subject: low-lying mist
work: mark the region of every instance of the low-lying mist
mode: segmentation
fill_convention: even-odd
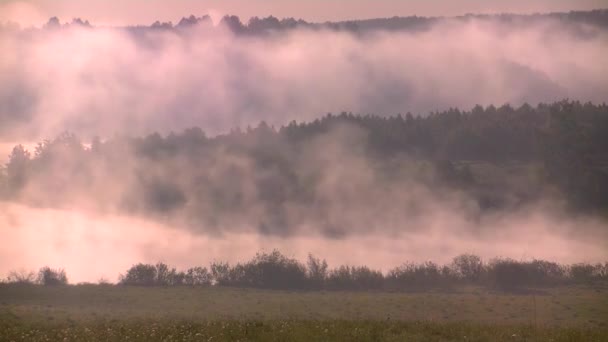
[[[281,32],[247,36],[236,35],[224,26],[201,25],[170,30],[154,29],[91,28],[75,25],[46,29],[0,30],[0,50],[7,52],[0,61],[0,141],[32,141],[56,135],[65,130],[77,132],[84,137],[165,132],[199,125],[212,135],[265,120],[272,124],[283,124],[293,120],[311,120],[328,112],[345,111],[383,115],[411,112],[421,114],[453,107],[470,108],[477,104],[490,105],[550,102],[566,98],[599,103],[607,100],[608,69],[603,61],[608,51],[608,32],[600,26],[587,25],[583,22],[568,23],[541,17],[528,24],[490,19],[439,20],[423,30],[401,31],[378,30],[363,34],[337,30],[299,28]]]
[[[565,263],[605,261],[608,257],[608,235],[605,218],[591,211],[568,210],[567,197],[543,174],[552,173],[551,159],[544,164],[542,150],[521,161],[507,159],[509,155],[525,152],[534,146],[525,145],[503,151],[495,135],[485,135],[496,149],[490,157],[507,160],[490,162],[479,156],[476,162],[459,161],[454,150],[455,163],[433,161],[433,152],[420,153],[428,142],[441,152],[441,141],[422,136],[419,142],[391,141],[399,136],[413,137],[443,122],[439,119],[359,118],[343,115],[307,125],[291,125],[276,131],[261,123],[256,129],[209,138],[196,128],[164,137],[157,134],[139,138],[115,138],[83,145],[75,135],[65,134],[40,144],[32,157],[23,147],[16,147],[0,183],[5,202],[0,202],[0,228],[4,240],[0,252],[0,273],[20,268],[32,269],[44,265],[64,267],[75,281],[94,281],[101,277],[111,279],[134,263],[163,261],[182,268],[204,264],[213,260],[242,261],[260,250],[279,249],[302,260],[309,252],[326,258],[331,265],[361,264],[385,270],[407,261],[447,262],[454,256],[468,251],[488,259],[499,256],[522,260],[541,258]],[[499,112],[469,113],[458,121],[475,126],[504,114],[505,123],[515,111],[504,106]],[[524,107],[522,114],[530,118],[543,117],[543,107],[534,110]],[[580,106],[579,111],[590,110],[599,118],[607,109],[602,106]],[[465,146],[463,151],[473,156],[485,151]],[[570,109],[570,103],[556,104],[553,111]],[[547,150],[551,153],[564,147],[556,145]],[[602,197],[588,197],[595,202]],[[449,111],[443,117],[454,117]]]
[[[0,217],[0,233],[4,237],[0,254],[0,273],[4,276],[14,270],[35,270],[44,265],[65,268],[71,282],[95,282],[101,278],[116,281],[119,274],[138,262],[154,263],[160,261],[182,268],[208,264],[213,261],[242,262],[261,250],[269,251],[276,248],[293,257],[304,261],[308,253],[326,258],[330,266],[347,265],[364,265],[385,271],[408,261],[420,262],[430,260],[446,264],[455,256],[464,252],[474,253],[487,260],[499,256],[520,260],[543,259],[564,263],[589,262],[602,262],[608,259],[607,239],[606,232],[598,229],[595,234],[580,234],[576,229],[582,225],[602,227],[601,223],[590,220],[576,220],[552,217],[539,212],[497,219],[492,223],[496,229],[491,232],[475,233],[478,227],[458,216],[431,216],[426,231],[390,235],[378,234],[364,234],[335,239],[316,234],[287,237],[268,236],[255,233],[227,233],[220,235],[200,235],[186,229],[168,226],[143,219],[116,215],[102,215],[71,210],[41,209],[14,204],[4,204]]]

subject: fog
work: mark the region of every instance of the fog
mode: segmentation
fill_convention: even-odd
[[[496,257],[507,257],[519,260],[545,259],[562,263],[603,262],[608,258],[608,236],[605,219],[587,215],[575,215],[565,210],[558,194],[547,194],[534,203],[503,210],[483,210],[470,195],[462,191],[442,186],[429,169],[407,157],[392,161],[399,164],[399,175],[387,178],[373,161],[362,153],[359,146],[367,138],[360,131],[348,126],[338,128],[306,143],[296,161],[297,178],[319,177],[310,190],[315,199],[312,203],[298,201],[291,197],[275,205],[258,185],[260,181],[272,189],[277,185],[271,181],[282,176],[271,168],[257,169],[250,158],[219,148],[203,164],[208,176],[201,184],[188,184],[189,179],[200,179],[200,171],[186,160],[174,158],[137,165],[131,151],[121,151],[120,163],[102,164],[93,162],[94,176],[85,184],[69,173],[74,162],[67,154],[61,157],[38,180],[32,179],[15,202],[0,202],[0,233],[3,237],[0,253],[0,275],[18,269],[33,270],[43,265],[65,268],[72,282],[95,282],[101,278],[116,281],[119,274],[135,263],[162,261],[181,268],[208,264],[215,260],[234,263],[247,260],[260,251],[280,250],[288,256],[304,260],[309,253],[326,258],[330,266],[349,265],[365,265],[386,271],[408,261],[449,263],[452,257],[464,253],[475,253],[488,261]],[[170,211],[125,210],[122,206],[127,197],[139,205],[149,200],[148,190],[139,188],[139,178],[151,175],[180,184],[187,203]],[[224,208],[227,195],[241,198],[233,207]],[[54,191],[56,184],[70,184]],[[146,169],[146,174],[137,173],[136,169]]]
[[[0,163],[15,142],[27,143],[31,152],[33,143],[71,130],[87,141],[92,137],[138,136],[157,131],[165,134],[198,125],[210,136],[263,121],[276,125],[313,120],[326,113],[345,111],[383,115],[411,112],[421,114],[453,107],[550,102],[567,98],[598,103],[608,100],[608,31],[594,26],[545,20],[523,25],[471,19],[441,21],[428,30],[356,34],[325,29],[299,29],[265,35],[239,36],[220,25],[171,30],[135,30],[72,26],[40,30],[0,30],[0,51],[11,51],[0,58]],[[189,160],[165,160],[162,166],[150,162],[136,165],[132,150],[120,150],[120,162],[89,164],[86,183],[69,174],[70,167],[81,166],[70,154],[48,162],[50,172],[31,182],[12,202],[0,202],[0,275],[19,268],[31,270],[46,265],[65,268],[72,282],[95,281],[102,277],[112,280],[134,263],[163,261],[179,267],[205,265],[213,260],[244,261],[260,250],[278,249],[302,261],[309,252],[326,259],[332,265],[368,265],[385,271],[406,261],[448,262],[453,256],[470,251],[488,259],[501,256],[522,259],[542,258],[564,263],[605,261],[608,257],[606,222],[593,216],[570,216],[562,210],[561,198],[549,192],[532,205],[485,213],[469,195],[434,183],[435,179],[408,156],[395,160],[401,174],[389,181],[357,147],[368,137],[355,129],[342,127],[306,143],[294,161],[298,178],[316,177],[313,205],[288,202],[266,207],[257,183],[281,177],[280,171],[255,169],[253,159],[218,148],[209,152],[204,184],[192,183],[200,167]],[[139,189],[138,169],[155,178],[172,180],[191,201],[167,215],[146,215],[146,210],[127,212],[119,208],[126,198],[136,201],[147,194]],[[240,208],[227,213],[215,211],[213,193],[205,187],[241,194]],[[65,179],[73,182],[70,188],[56,187]]]
[[[100,215],[67,210],[38,209],[11,204],[5,205],[0,216],[0,232],[4,238],[0,251],[0,274],[4,275],[13,270],[34,270],[44,265],[66,268],[70,282],[95,282],[102,278],[115,282],[119,274],[135,263],[162,261],[181,268],[199,265],[208,266],[209,262],[216,260],[235,262],[248,260],[258,251],[270,251],[276,247],[289,256],[304,260],[309,252],[327,259],[330,266],[347,265],[365,265],[386,271],[407,261],[432,261],[449,263],[452,257],[465,252],[475,253],[487,259],[499,256],[508,256],[520,261],[541,258],[565,263],[602,261],[608,259],[607,237],[605,231],[594,236],[575,234],[578,224],[602,226],[597,222],[567,220],[554,220],[538,213],[523,216],[513,220],[505,218],[496,221],[496,231],[477,234],[470,232],[470,223],[465,223],[461,217],[431,217],[426,231],[390,236],[379,234],[367,234],[339,239],[331,239],[315,234],[285,238],[259,235],[254,233],[229,233],[219,236],[193,234],[187,230],[167,226],[142,219],[112,215]]]
[[[9,52],[0,61],[0,139],[7,141],[34,141],[54,136],[66,129],[86,138],[119,134],[135,135],[157,131],[166,132],[200,125],[207,133],[216,134],[264,120],[277,125],[294,120],[312,120],[325,113],[346,111],[387,115],[410,112],[421,114],[453,107],[468,109],[476,104],[493,105],[547,102],[568,98],[599,103],[606,101],[608,85],[608,65],[602,61],[608,50],[608,32],[595,26],[539,19],[532,24],[496,23],[492,20],[445,20],[422,32],[379,32],[361,35],[336,31],[299,29],[262,37],[236,36],[224,28],[195,27],[168,31],[147,30],[136,33],[122,29],[104,28],[89,29],[74,25],[59,29],[14,31],[9,29],[0,33],[0,50]]]

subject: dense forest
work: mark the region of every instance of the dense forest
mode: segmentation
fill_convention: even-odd
[[[269,234],[288,235],[301,226],[313,227],[328,235],[339,236],[352,231],[370,231],[376,228],[399,231],[416,217],[431,214],[437,206],[446,206],[475,215],[493,211],[508,211],[544,201],[558,202],[571,212],[606,213],[608,200],[608,106],[566,101],[551,104],[496,107],[476,107],[469,111],[454,109],[423,116],[409,114],[390,117],[346,114],[328,115],[309,123],[291,123],[278,129],[261,122],[257,127],[237,128],[226,134],[208,138],[200,127],[164,136],[156,133],[143,137],[94,138],[90,144],[84,144],[75,134],[67,133],[38,144],[33,152],[20,145],[14,148],[5,167],[0,171],[0,195],[6,200],[37,206],[115,210],[167,220],[178,219],[183,223],[208,231],[248,226]]]
[[[476,255],[465,254],[454,257],[451,263],[443,265],[428,261],[423,263],[405,263],[384,273],[366,266],[354,266],[344,265],[330,269],[326,261],[309,254],[306,264],[288,257],[277,250],[270,252],[259,252],[249,261],[232,265],[219,261],[211,263],[210,267],[197,266],[181,271],[164,263],[150,264],[139,263],[129,268],[124,274],[120,275],[119,284],[130,286],[220,286],[288,290],[330,290],[353,291],[385,290],[396,291],[420,291],[453,289],[464,286],[474,285],[502,291],[521,291],[537,288],[576,284],[581,285],[603,284],[608,278],[608,263],[589,264],[585,263],[565,265],[543,260],[519,261],[503,258],[496,258],[486,262]],[[5,281],[9,283],[51,285],[68,285],[68,278],[64,270],[44,267],[37,274],[30,272],[12,272]],[[102,278],[99,283],[104,286],[110,283]]]

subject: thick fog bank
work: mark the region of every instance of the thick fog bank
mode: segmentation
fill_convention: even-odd
[[[603,61],[608,52],[608,32],[600,26],[586,25],[582,22],[565,24],[551,19],[536,20],[525,25],[498,23],[491,19],[481,20],[444,20],[422,31],[383,31],[362,35],[326,29],[295,29],[275,34],[240,36],[222,27],[195,26],[178,30],[134,30],[84,27],[79,25],[53,29],[0,31],[0,51],[4,52],[0,61],[0,141],[29,141],[52,137],[67,129],[87,138],[95,135],[138,134],[197,126],[212,134],[265,120],[276,125],[295,120],[310,120],[329,112],[346,111],[384,115],[410,112],[423,114],[452,107],[471,108],[476,104],[490,105],[548,102],[565,98],[600,103],[608,99],[608,64]]]

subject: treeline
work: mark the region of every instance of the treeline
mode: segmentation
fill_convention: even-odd
[[[253,17],[246,22],[242,22],[238,16],[227,15],[222,18],[219,23],[214,23],[209,15],[183,17],[178,23],[156,21],[149,26],[134,26],[125,28],[134,33],[150,30],[171,30],[178,31],[198,26],[213,29],[216,24],[227,27],[236,34],[243,35],[258,35],[276,32],[284,32],[299,28],[304,28],[316,30],[330,30],[360,33],[383,31],[422,31],[430,29],[436,24],[446,20],[468,21],[475,20],[491,21],[506,25],[530,25],[550,19],[565,24],[582,24],[608,28],[608,10],[603,9],[588,11],[572,11],[568,12],[525,15],[515,14],[469,14],[462,16],[448,18],[440,17],[420,17],[416,16],[383,18],[334,22],[315,23],[293,18],[277,18],[271,15],[265,18]],[[58,17],[51,17],[44,26],[45,29],[55,29],[74,26],[88,28],[94,27],[88,21],[75,17],[71,22],[62,24]],[[17,30],[19,25],[8,23],[4,25],[0,24],[0,29]]]
[[[309,255],[306,264],[282,254],[275,250],[269,253],[259,253],[249,261],[232,265],[224,262],[214,262],[208,267],[194,267],[184,271],[180,271],[163,263],[134,265],[121,275],[118,285],[133,286],[218,286],[286,290],[405,291],[447,290],[465,286],[477,286],[500,290],[511,291],[563,285],[585,285],[608,281],[608,263],[563,265],[543,260],[522,261],[500,258],[484,262],[480,257],[470,254],[465,254],[455,257],[452,262],[446,265],[440,265],[432,262],[416,263],[406,263],[385,273],[365,266],[342,266],[330,269],[326,261]],[[36,281],[32,272],[27,275],[12,274],[7,282],[28,283],[36,283],[44,285],[67,285],[67,279],[63,270],[54,270],[47,267],[41,270]]]
[[[517,261],[510,259],[494,259],[486,263],[476,255],[466,254],[455,257],[449,265],[440,265],[432,262],[416,263],[406,263],[385,273],[365,266],[350,266],[344,265],[330,269],[326,261],[309,255],[306,264],[281,254],[278,250],[268,253],[259,253],[248,262],[232,265],[222,262],[213,262],[208,269],[204,267],[191,268],[186,271],[179,271],[162,263],[155,265],[138,264],[130,268],[120,279],[120,284],[127,285],[150,286],[208,285],[267,289],[298,290],[339,290],[356,291],[379,290],[397,290],[410,291],[440,289],[448,289],[465,285],[474,285],[505,290],[515,290],[527,288],[575,284],[585,284],[608,280],[608,264],[585,264],[563,265],[543,260]]]

